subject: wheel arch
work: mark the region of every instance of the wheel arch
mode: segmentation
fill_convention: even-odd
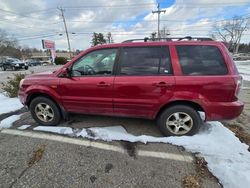
[[[199,104],[195,102],[191,101],[181,100],[175,100],[177,101],[172,101],[162,106],[158,112],[156,113],[154,118],[157,118],[165,109],[170,107],[172,106],[179,105],[183,105],[188,106],[196,110],[196,111],[200,111],[205,112],[205,116],[206,116],[206,112],[204,108]]]
[[[65,110],[63,106],[55,99],[50,95],[46,93],[39,92],[36,92],[29,94],[26,101],[27,101],[26,104],[28,107],[29,109],[31,101],[37,97],[45,97],[51,100],[55,103],[59,110],[61,115],[64,119],[67,119],[68,118],[68,114]]]

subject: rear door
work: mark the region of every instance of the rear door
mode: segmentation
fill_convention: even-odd
[[[114,113],[124,116],[130,116],[139,117],[152,118],[156,112],[162,104],[173,96],[172,89],[175,83],[175,79],[174,79],[169,50],[168,46],[155,46],[151,47],[125,47],[121,49],[121,54],[119,60],[119,65],[116,77],[114,83]]]
[[[182,74],[176,77],[177,87],[183,92],[187,92],[187,91],[195,93],[201,97],[204,97],[204,102],[207,100],[211,102],[227,102],[231,97],[234,93],[234,81],[232,77],[230,77],[226,62],[221,49],[217,46],[211,45],[199,45],[176,45],[176,49]]]

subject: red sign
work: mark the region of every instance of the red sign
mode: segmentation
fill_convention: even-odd
[[[42,40],[43,49],[55,49],[55,42],[53,41],[46,40]]]

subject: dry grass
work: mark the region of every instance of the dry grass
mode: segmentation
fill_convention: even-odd
[[[207,167],[207,163],[204,158],[197,155],[195,156],[196,162],[196,174],[192,175],[188,175],[184,177],[182,181],[183,185],[184,188],[201,188],[202,186],[202,180],[207,178],[217,182],[221,185],[216,177],[209,171]]]
[[[214,177],[210,171],[209,171],[207,167],[207,163],[203,157],[195,156],[196,160],[196,165],[197,173],[198,173],[200,177]]]
[[[188,175],[184,177],[182,181],[184,188],[201,188],[201,184],[200,179],[198,175]]]
[[[245,143],[250,146],[250,135],[245,132],[243,128],[236,125],[234,125],[230,124],[232,125],[227,125],[225,126],[229,129],[233,132],[234,132],[236,136],[240,139],[240,141]]]
[[[30,166],[34,165],[36,163],[41,160],[41,159],[43,155],[45,150],[45,146],[43,145],[41,146],[39,146],[33,153],[32,157],[29,159],[28,164]]]

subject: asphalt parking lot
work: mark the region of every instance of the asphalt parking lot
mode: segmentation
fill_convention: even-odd
[[[67,143],[64,137],[54,134],[42,133],[33,131],[33,128],[39,125],[31,118],[30,112],[21,111],[22,116],[19,120],[15,122],[10,131],[16,131],[20,125],[32,125],[25,132],[31,133],[31,136],[18,135],[6,132],[0,132],[0,187],[184,187],[183,180],[190,175],[199,177],[202,187],[220,187],[217,180],[209,173],[200,174],[200,170],[193,154],[187,152],[182,148],[170,144],[152,143],[147,144],[123,142],[123,141],[102,142],[90,141],[90,145],[81,144],[87,139],[73,138],[67,138],[74,139]],[[121,125],[130,133],[134,135],[141,135],[162,136],[156,126],[154,121],[139,119],[72,114],[69,121],[62,122],[60,126],[70,127],[77,129],[92,127],[100,127]],[[59,66],[41,66],[37,67],[32,67],[27,71],[10,71],[0,72],[0,78],[3,83],[6,79],[14,73],[20,72],[28,74],[32,72],[44,72],[56,70]],[[40,159],[32,163],[33,158],[37,159],[36,153],[42,148]],[[117,151],[108,149],[113,147],[118,148]],[[140,155],[142,152],[151,154]]]
[[[50,72],[58,69],[62,66],[58,65],[60,66],[56,65],[50,65],[46,66],[33,66],[28,68],[30,69],[26,70],[23,69],[15,71],[8,70],[4,71],[0,70],[0,82],[6,82],[8,79],[8,77],[12,77],[14,73],[15,74],[20,73],[24,74],[28,74],[26,75],[33,73],[47,72],[51,71]]]

